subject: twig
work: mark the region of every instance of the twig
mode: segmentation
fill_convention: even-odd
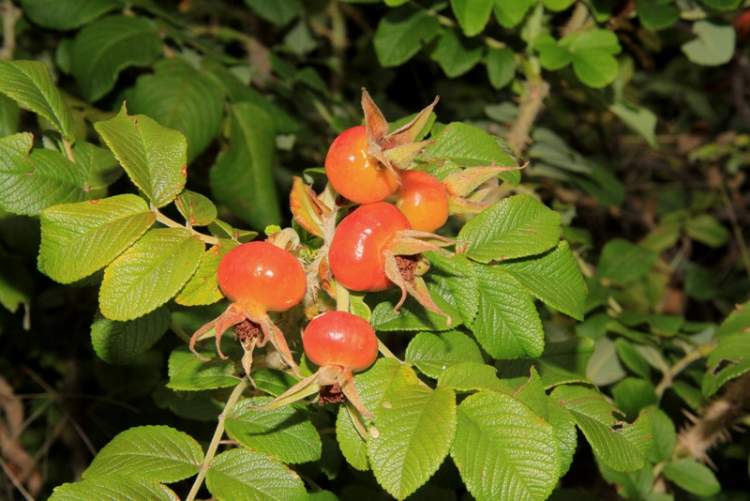
[[[720,183],[720,193],[727,212],[737,245],[748,277],[750,277],[750,253],[745,242],[743,231],[738,221],[737,215],[728,193],[723,178]]]
[[[715,343],[711,342],[699,346],[688,352],[665,372],[661,380],[654,391],[659,399],[666,390],[673,384],[674,378],[692,363],[708,355],[715,348]]]
[[[75,162],[75,157],[72,149],[72,145],[71,142],[66,139],[63,138],[62,142],[64,151],[66,156],[71,162]]]
[[[21,16],[21,10],[15,7],[11,0],[5,0],[0,8],[0,13],[2,14],[3,32],[3,44],[0,50],[0,59],[12,59],[16,47],[15,32],[15,27],[16,23]]]
[[[10,480],[13,484],[15,488],[19,491],[26,501],[35,501],[34,499],[13,474],[13,473],[4,461],[0,460],[0,464],[5,474]]]
[[[226,417],[233,409],[237,402],[248,385],[248,378],[243,378],[232,392],[229,397],[222,412],[218,418],[218,422],[211,441],[206,452],[204,459],[197,476],[185,500],[186,501],[194,501],[202,485],[209,468],[224,434],[224,430]]]
[[[519,106],[519,110],[517,118],[507,135],[507,143],[515,155],[521,156],[529,140],[530,131],[537,117],[542,110],[543,102],[549,92],[549,84],[540,77],[536,77],[529,80],[526,84],[526,90]]]
[[[157,221],[169,227],[186,229],[198,237],[202,241],[210,245],[219,245],[220,243],[219,239],[215,237],[201,233],[191,228],[189,228],[175,221],[164,214],[155,207],[151,207],[154,213]]]
[[[561,29],[560,33],[563,37],[580,29],[584,26],[589,16],[588,9],[584,3],[579,1],[570,17],[566,23]]]

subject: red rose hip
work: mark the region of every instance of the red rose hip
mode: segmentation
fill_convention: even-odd
[[[346,312],[332,311],[323,314],[315,318],[308,324],[303,333],[302,338],[305,353],[309,360],[319,366],[338,366],[355,372],[364,370],[374,363],[378,352],[377,340],[374,330],[368,322],[360,317]]]

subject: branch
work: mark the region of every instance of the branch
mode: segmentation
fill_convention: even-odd
[[[210,245],[219,245],[220,243],[219,239],[215,237],[198,232],[179,223],[170,218],[161,212],[155,207],[151,208],[156,216],[156,220],[168,227],[188,229],[202,241]]]
[[[21,10],[14,6],[12,0],[5,0],[0,8],[0,13],[2,14],[3,32],[3,44],[0,50],[0,59],[12,59],[16,47],[15,32],[15,27],[16,23],[21,17]]]
[[[663,375],[662,379],[657,386],[655,390],[656,395],[660,398],[663,394],[672,384],[675,377],[692,363],[708,355],[715,348],[715,343],[706,343],[708,344],[701,345],[688,352],[679,360]]]
[[[675,457],[691,457],[706,462],[711,462],[706,452],[715,445],[729,439],[728,429],[737,423],[750,405],[750,372],[742,376],[728,384],[723,394],[710,402],[699,417],[691,417],[693,423],[678,434],[676,447],[674,453]]]
[[[227,415],[231,412],[244,391],[248,385],[248,378],[243,378],[233,390],[228,399],[222,412],[219,416],[217,425],[201,466],[196,478],[185,501],[194,501],[202,485],[211,463],[216,453],[224,434],[225,420]]]
[[[526,83],[526,91],[522,97],[517,118],[507,135],[507,142],[514,154],[520,157],[529,141],[529,134],[534,122],[541,111],[543,106],[543,102],[549,92],[549,84],[541,78],[536,78]]]

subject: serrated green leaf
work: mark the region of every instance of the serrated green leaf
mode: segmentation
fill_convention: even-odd
[[[529,195],[516,195],[502,200],[480,214],[463,226],[458,236],[457,247],[470,258],[485,263],[539,254],[555,246],[560,239],[560,215]]]
[[[304,13],[304,8],[301,0],[285,0],[281,1],[275,0],[245,0],[245,3],[262,18],[270,22],[279,26],[283,26],[289,23],[293,19]]]
[[[641,468],[644,464],[644,458],[635,446],[620,433],[599,421],[575,410],[570,410],[573,417],[592,448],[597,458],[608,467],[616,471],[633,471]]]
[[[672,457],[674,448],[676,443],[676,433],[675,426],[670,417],[656,406],[652,406],[643,410],[639,419],[647,418],[648,434],[650,436],[649,445],[647,449],[648,460],[653,464],[670,459]]]
[[[171,352],[168,362],[168,376],[169,380],[166,386],[172,390],[181,391],[198,391],[211,389],[224,388],[236,386],[239,381],[234,375],[234,368],[231,362],[218,359],[203,361],[185,347],[180,347]]]
[[[495,0],[451,0],[451,7],[465,35],[470,36],[478,35],[482,31],[489,20],[490,14]]]
[[[428,284],[428,289],[437,306],[452,319],[449,324],[445,316],[427,310],[410,297],[398,311],[394,309],[399,297],[392,294],[392,299],[380,303],[373,309],[370,322],[377,331],[389,332],[394,331],[444,331],[461,325],[461,316],[455,309],[448,299],[443,295],[447,293],[434,284]]]
[[[659,256],[646,249],[619,238],[608,240],[602,251],[597,268],[597,272],[599,276],[620,285],[625,285],[641,278],[646,275]]]
[[[508,151],[503,140],[486,132],[478,127],[460,122],[452,122],[444,127],[433,137],[433,141],[425,150],[424,154],[427,159],[438,161],[450,161],[463,166],[484,166],[489,165],[512,166],[517,164]],[[498,176],[509,183],[517,184],[520,180],[520,172],[516,170],[502,173]]]
[[[489,49],[485,58],[485,64],[490,82],[495,89],[501,89],[510,83],[514,78],[517,65],[513,51],[506,47],[498,48],[493,48]]]
[[[74,139],[72,115],[60,92],[53,82],[49,70],[44,63],[37,61],[22,61],[0,61],[0,93],[4,94],[16,101],[23,108],[28,109],[44,118],[69,141]]]
[[[561,385],[554,389],[550,396],[565,408],[570,410],[574,410],[608,426],[614,425],[617,420],[613,413],[617,411],[612,403],[608,400],[598,391],[589,387],[578,385]]]
[[[549,496],[559,477],[559,459],[553,428],[527,407],[508,395],[491,392],[480,392],[465,399],[458,407],[456,433],[451,454],[470,493],[479,501],[504,499],[523,500],[543,500]]]
[[[307,495],[303,482],[296,473],[265,455],[257,452],[244,449],[233,449],[217,455],[213,460],[206,476],[206,485],[213,496],[219,501],[307,501]]]
[[[217,276],[217,272],[219,264],[224,255],[238,244],[230,240],[222,240],[219,246],[213,246],[203,253],[196,271],[175,298],[176,303],[186,306],[193,306],[213,304],[224,297],[218,286]]]
[[[705,20],[694,22],[693,31],[698,37],[682,45],[682,50],[691,61],[697,64],[707,66],[715,66],[724,64],[730,61],[734,53],[736,35],[734,29],[730,26],[723,26],[717,25]]]
[[[264,110],[253,104],[245,102],[233,105],[230,109],[230,121],[229,148],[219,156],[210,173],[211,190],[218,201],[229,206],[234,213],[253,227],[260,230],[271,224],[280,224],[281,220],[278,197],[272,173],[275,162],[275,133],[272,119]]]
[[[450,29],[441,35],[436,47],[430,57],[439,64],[445,74],[450,78],[455,78],[468,72],[481,61],[484,50],[482,46],[476,41],[462,39]]]
[[[702,382],[702,391],[704,396],[709,397],[715,393],[726,383],[750,371],[750,331],[746,330],[730,334],[723,334],[720,338],[717,346],[708,357],[707,364],[709,370],[705,372]]]
[[[432,40],[440,31],[439,21],[422,9],[418,9],[406,6],[389,13],[380,20],[373,39],[373,44],[379,63],[385,67],[398,66],[410,59],[420,50],[422,46]]]
[[[125,499],[156,501],[179,501],[179,497],[169,488],[155,481],[146,480],[139,478],[112,473],[91,478],[73,483],[65,483],[55,488],[48,501],[79,501],[93,499],[100,501],[121,501]]]
[[[544,384],[536,370],[532,368],[529,380],[513,392],[513,396],[532,410],[553,427],[560,459],[560,476],[564,475],[572,463],[577,444],[577,434],[574,420],[568,411],[560,405],[557,401],[546,394]]]
[[[152,393],[152,398],[157,407],[163,409],[167,409],[176,415],[182,418],[206,422],[216,421],[218,415],[221,413],[224,403],[212,398],[214,395],[212,391],[194,392],[172,391],[164,386],[160,386]]]
[[[145,17],[113,15],[101,19],[89,24],[78,33],[71,47],[71,72],[75,77],[84,96],[91,101],[97,101],[112,89],[120,72],[129,66],[146,66],[155,61],[162,52],[162,42],[153,23]]]
[[[115,322],[99,316],[94,321],[91,326],[91,340],[95,353],[104,361],[115,364],[126,364],[150,348],[159,340],[169,327],[170,317],[168,309],[163,307],[149,314],[132,321],[122,322]]]
[[[427,253],[431,266],[430,279],[436,283],[441,289],[449,291],[452,298],[452,303],[459,312],[465,323],[472,324],[478,310],[479,300],[478,283],[475,273],[475,266],[466,257],[458,255],[448,256],[437,253]]]
[[[561,241],[554,249],[538,257],[529,258],[507,262],[499,263],[500,267],[512,275],[521,283],[526,290],[551,307],[558,310],[579,320],[583,319],[587,292],[587,288],[579,267],[575,258],[571,251],[567,242]]]
[[[67,0],[63,2],[56,0],[21,0],[24,14],[30,18],[32,22],[41,26],[58,30],[71,30],[79,27],[118,7],[120,3],[115,0]]]
[[[411,368],[392,359],[381,358],[367,371],[355,377],[355,385],[366,408],[373,412],[379,407],[384,399],[390,399],[389,395],[399,386],[405,384],[416,384],[418,380],[416,375]],[[356,430],[346,409],[343,405],[339,410],[336,422],[336,438],[342,453],[349,464],[354,468],[361,471],[367,470],[369,466],[366,443]]]
[[[141,480],[161,482],[176,482],[196,474],[203,459],[203,452],[199,444],[188,434],[167,426],[138,426],[120,433],[101,449],[82,476],[85,480],[113,474],[137,478]]]
[[[419,333],[410,341],[405,353],[405,361],[416,365],[421,372],[432,378],[438,378],[445,369],[457,363],[464,362],[473,362],[482,363],[483,359],[479,348],[475,341],[465,334],[458,331],[449,331],[438,334],[426,332]]]
[[[455,396],[452,390],[444,387],[433,390],[422,384],[399,385],[388,397],[374,412],[375,422],[380,434],[368,440],[367,447],[368,456],[374,474],[379,483],[385,490],[398,499],[406,498],[422,485],[435,473],[449,451],[456,427],[456,409]]]
[[[86,195],[83,189],[84,181],[78,167],[55,150],[37,149],[30,153],[33,137],[27,132],[0,138],[0,209],[16,214],[29,215],[37,215],[41,210],[58,203],[75,202],[84,200]]]
[[[83,190],[94,197],[106,195],[106,187],[111,184],[121,175],[122,171],[112,153],[108,150],[84,141],[78,141],[73,148],[75,163],[82,172],[82,176],[84,180]]]
[[[256,398],[240,400],[227,416],[225,423],[227,434],[241,445],[250,449],[270,455],[285,463],[303,463],[318,460],[321,456],[321,440],[316,429],[304,414],[290,406],[272,410],[263,410],[258,408],[271,401],[271,397],[256,397]]]
[[[438,387],[448,387],[460,392],[466,392],[480,390],[484,390],[499,391],[509,393],[512,389],[497,377],[496,369],[492,366],[486,364],[474,362],[461,362],[447,367],[440,375],[438,379]]]
[[[217,209],[210,199],[199,193],[189,190],[185,190],[175,199],[175,205],[189,226],[206,226],[213,222],[217,216]]]
[[[14,100],[0,93],[0,137],[4,137],[18,132],[20,121],[20,109]]]
[[[198,266],[204,247],[203,243],[188,230],[181,228],[151,229],[131,247],[118,257],[106,268],[99,296],[100,308],[104,316],[112,320],[131,320],[150,312],[171,299],[182,287],[193,274]]]
[[[133,183],[145,193],[157,207],[162,207],[172,201],[184,188],[187,172],[187,143],[185,137],[178,131],[161,126],[151,118],[143,115],[129,115],[124,105],[119,114],[110,120],[97,122],[94,127],[125,170]]]
[[[511,275],[497,267],[486,267],[477,275],[480,294],[477,317],[471,326],[472,331],[482,347],[494,358],[505,359],[528,357],[538,357],[544,351],[544,334],[539,316],[531,298]]]
[[[712,496],[720,492],[721,487],[713,472],[706,466],[697,462],[691,458],[684,458],[668,463],[663,470],[664,476],[676,484],[683,489],[694,494],[701,496]]]
[[[224,92],[222,86],[206,74],[177,59],[172,59],[157,63],[154,74],[141,76],[127,97],[128,107],[133,113],[140,113],[151,117],[163,126],[178,130],[184,134],[188,143],[188,159],[191,161],[201,154],[218,134],[224,111]]]
[[[155,220],[155,215],[148,207],[142,198],[131,194],[123,194],[104,199],[70,204],[55,205],[44,210],[41,215],[41,242],[38,265],[41,271],[60,283],[71,283],[87,276],[106,266],[145,233]]]

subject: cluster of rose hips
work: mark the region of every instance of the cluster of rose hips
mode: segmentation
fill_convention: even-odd
[[[290,239],[270,237],[269,241],[245,243],[229,251],[220,262],[217,274],[218,285],[231,304],[222,315],[200,328],[192,337],[190,347],[213,331],[218,354],[224,357],[219,345],[222,334],[233,326],[245,353],[241,362],[249,377],[254,348],[271,343],[294,373],[299,377],[299,370],[282,332],[269,317],[268,312],[284,312],[304,301],[311,320],[302,333],[302,343],[307,359],[320,367],[316,373],[302,380],[275,400],[281,404],[301,399],[323,389],[345,396],[362,417],[371,418],[353,385],[353,373],[367,369],[377,359],[378,343],[374,330],[367,321],[346,311],[328,311],[318,314],[320,307],[316,298],[321,288],[332,298],[347,297],[349,291],[383,291],[395,285],[402,290],[400,306],[409,294],[431,311],[442,313],[431,297],[421,276],[425,269],[420,258],[421,253],[451,245],[451,240],[431,233],[445,224],[453,206],[467,208],[473,202],[460,196],[506,168],[496,167],[468,169],[442,182],[427,172],[412,169],[414,160],[429,142],[416,140],[429,119],[436,100],[405,125],[390,133],[388,123],[367,92],[363,91],[362,104],[366,125],[353,127],[340,134],[331,144],[325,160],[325,170],[329,183],[327,197],[296,179],[289,200],[295,220],[306,230],[323,239],[317,258],[305,265],[287,248]],[[360,205],[338,221],[338,211]]]

